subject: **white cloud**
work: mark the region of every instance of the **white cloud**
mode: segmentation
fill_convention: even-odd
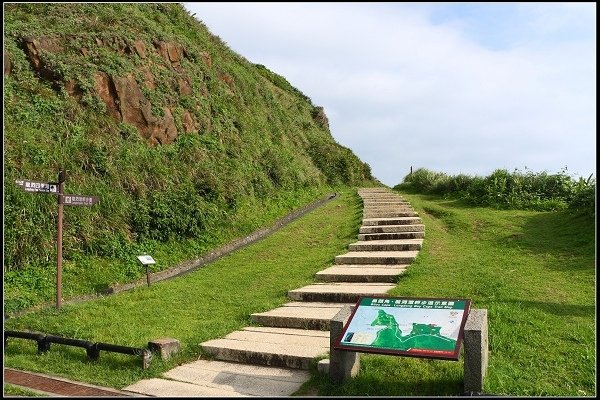
[[[456,18],[447,23],[432,24],[428,15],[436,4],[368,3],[186,3],[189,9],[237,52],[253,62],[263,64],[284,77],[326,111],[334,138],[371,165],[374,175],[388,185],[398,184],[411,167],[424,167],[449,173],[487,174],[497,168],[520,169],[526,166],[535,171],[557,172],[566,165],[574,173],[586,176],[595,171],[595,144],[596,105],[595,8],[584,5],[552,7],[553,3],[518,6],[511,35],[518,34],[513,46],[500,49],[484,46],[464,29],[468,22]]]

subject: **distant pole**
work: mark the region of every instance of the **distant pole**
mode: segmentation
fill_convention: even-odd
[[[56,308],[60,310],[62,299],[62,289],[61,291],[62,283],[62,238],[63,216],[63,199],[65,175],[64,169],[60,167],[58,175],[59,190],[58,201],[57,235],[57,261],[56,284]]]
[[[412,175],[413,169],[412,165],[410,168],[410,175]]]

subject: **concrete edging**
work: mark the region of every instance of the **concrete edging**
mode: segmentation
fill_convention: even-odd
[[[184,262],[172,268],[152,274],[150,274],[150,282],[156,282],[171,278],[185,274],[214,261],[219,258],[266,237],[324,204],[329,201],[337,197],[337,193],[333,193],[324,198],[313,202],[293,212],[278,220],[270,227],[260,229],[243,238],[237,239],[227,244],[216,249],[205,256]],[[102,294],[113,294],[128,290],[140,286],[147,285],[147,280],[144,278],[135,282],[121,285],[111,286]]]
[[[156,282],[175,277],[192,271],[216,260],[221,257],[233,252],[250,244],[264,238],[277,231],[285,226],[337,197],[338,193],[333,193],[300,208],[281,218],[268,228],[264,228],[257,230],[245,237],[236,239],[229,243],[220,247],[206,255],[206,256],[184,262],[174,267],[150,275],[150,282]],[[119,285],[111,286],[100,292],[93,294],[78,296],[62,302],[63,305],[86,301],[109,295],[115,294],[141,286],[147,285],[147,278],[145,277],[135,282]],[[49,303],[39,305],[12,313],[4,313],[4,320],[12,317],[16,317],[51,306],[51,305]]]

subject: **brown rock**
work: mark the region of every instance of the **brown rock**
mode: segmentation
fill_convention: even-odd
[[[109,115],[115,119],[121,122],[121,115],[117,105],[118,101],[117,94],[115,90],[113,81],[105,72],[99,72],[94,74],[95,89],[98,94],[105,104]]]
[[[140,72],[142,73],[146,87],[149,89],[155,89],[156,87],[153,74],[150,70],[148,66],[144,66],[140,68]]]
[[[89,54],[89,50],[86,48],[81,48],[81,53],[85,56],[87,56]]]
[[[151,138],[153,138],[163,145],[171,143],[176,139],[177,135],[177,131],[173,117],[170,109],[165,107],[164,110],[164,118],[153,125],[152,130],[152,134]]]
[[[218,74],[218,78],[226,84],[229,88],[229,89],[233,91],[233,79],[229,74],[222,72]]]
[[[83,93],[83,91],[80,86],[76,81],[72,80],[67,80],[64,85],[66,90],[69,95],[73,97],[78,101],[80,101],[82,97]]]
[[[187,54],[184,50],[182,46],[176,43],[171,42],[159,41],[155,41],[154,45],[158,52],[164,60],[168,62],[174,67],[179,67],[181,58]]]
[[[167,61],[169,61],[169,57],[168,52],[167,43],[163,41],[156,41],[155,40],[154,45],[160,55]]]
[[[167,43],[167,47],[169,58],[172,63],[178,63],[180,58],[179,55],[178,46],[172,43]]]
[[[200,56],[205,64],[209,67],[212,67],[212,60],[210,56],[207,52],[202,52],[201,51]]]
[[[186,110],[183,115],[182,118],[182,124],[185,131],[185,132],[189,133],[197,131],[197,128],[192,116],[190,112]]]
[[[62,48],[59,43],[57,39],[53,38],[45,37],[33,38],[35,37],[24,37],[23,40],[26,53],[33,67],[38,71],[42,70],[45,67],[42,62],[40,58],[40,51],[45,51],[49,52],[54,53],[62,52]]]
[[[12,63],[10,59],[10,55],[8,52],[4,51],[4,75],[10,75],[10,74],[12,70]]]
[[[134,43],[134,48],[137,53],[141,58],[145,58],[146,57],[145,52],[145,46],[144,42],[140,40],[136,40]]]
[[[183,95],[191,95],[192,93],[192,89],[190,84],[187,79],[182,78],[178,78],[178,81],[179,93]]]
[[[124,77],[113,77],[113,80],[118,100],[119,110],[121,114],[121,121],[137,127],[143,137],[148,138],[151,134],[148,126],[153,123],[155,119],[151,112],[149,103],[141,91],[133,75],[131,74]]]

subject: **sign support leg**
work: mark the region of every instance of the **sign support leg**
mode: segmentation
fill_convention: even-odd
[[[63,193],[65,176],[64,171],[61,167],[58,176],[59,185],[58,206],[57,231],[57,261],[56,284],[56,308],[59,309],[61,308],[62,296],[62,239],[63,217],[63,199],[62,197]]]

